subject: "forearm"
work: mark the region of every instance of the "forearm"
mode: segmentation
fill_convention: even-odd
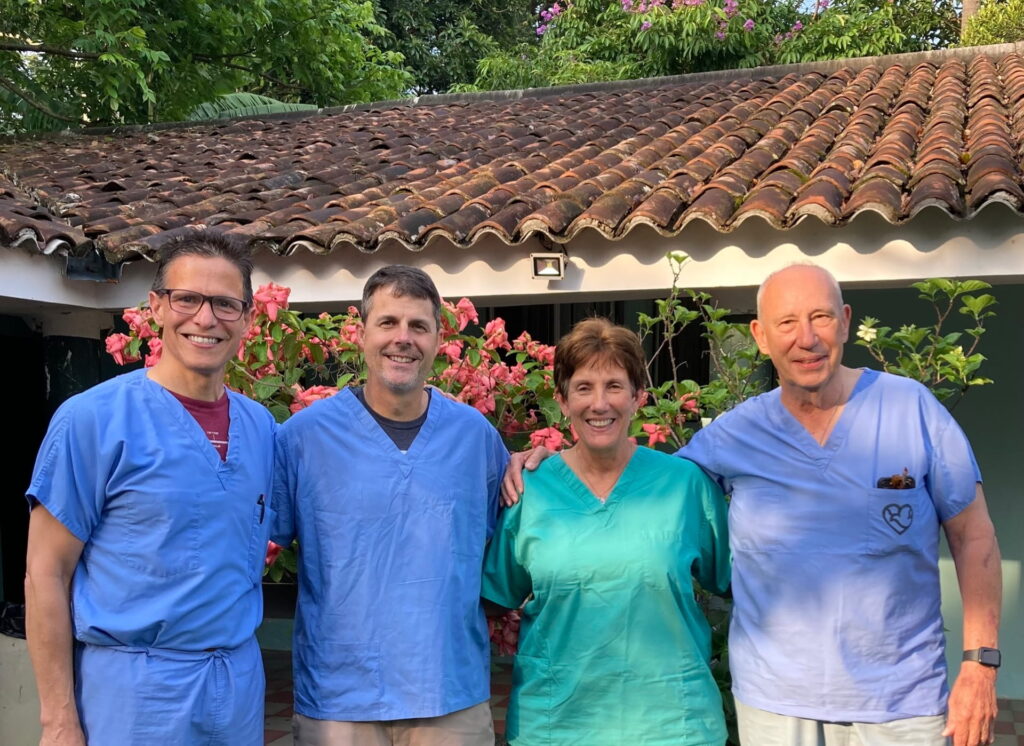
[[[60,731],[78,731],[80,726],[74,694],[73,641],[68,581],[58,575],[34,574],[30,568],[25,580],[26,610],[26,636],[40,699],[40,721],[45,729]]]
[[[1000,620],[1002,593],[1001,558],[997,542],[993,534],[967,538],[954,552],[954,558],[963,607],[963,644],[965,651],[981,647],[998,647],[998,632]]]

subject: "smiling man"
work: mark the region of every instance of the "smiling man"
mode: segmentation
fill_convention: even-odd
[[[282,545],[300,539],[299,594],[293,650],[295,691],[293,738],[301,746],[373,746],[397,743],[418,746],[479,746],[494,744],[489,699],[489,640],[480,598],[482,556],[495,524],[500,481],[508,456],[497,432],[478,411],[424,387],[440,345],[440,297],[430,278],[418,269],[394,264],[377,271],[364,286],[362,305],[367,380],[364,389],[349,388],[298,413],[282,427],[278,439],[274,499],[277,517],[272,538]]]
[[[263,669],[254,633],[262,615],[261,577],[271,517],[267,502],[272,483],[274,421],[265,408],[224,388],[225,368],[252,319],[251,263],[246,251],[214,235],[199,232],[169,245],[162,254],[148,302],[161,329],[162,356],[155,366],[116,377],[66,401],[52,418],[27,494],[31,509],[26,581],[27,637],[41,698],[42,746],[193,744],[252,746],[263,742]]]
[[[741,404],[698,433],[679,454],[698,463],[731,494],[730,523],[735,604],[730,636],[730,659],[742,742],[762,746],[828,746],[843,744],[929,746],[979,746],[992,738],[1001,586],[999,552],[970,444],[952,416],[922,385],[908,379],[841,364],[852,316],[832,275],[815,265],[792,265],[769,276],[758,291],[758,313],[750,328],[761,351],[770,356],[778,377],[777,389]],[[940,525],[946,533],[963,597],[965,661],[950,695],[947,686],[938,563]]]

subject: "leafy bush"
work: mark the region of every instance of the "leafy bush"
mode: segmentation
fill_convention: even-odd
[[[968,20],[962,39],[962,46],[984,45],[1019,41],[1024,39],[1024,0],[984,0],[977,13]]]

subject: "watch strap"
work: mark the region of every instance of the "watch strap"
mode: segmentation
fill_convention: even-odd
[[[981,647],[976,649],[964,650],[962,660],[976,662],[992,668],[999,668],[1001,665],[1001,653],[997,648]]]

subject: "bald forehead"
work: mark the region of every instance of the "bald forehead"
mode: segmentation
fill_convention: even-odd
[[[761,284],[757,293],[757,315],[761,319],[766,297],[777,294],[784,295],[804,290],[809,292],[813,289],[827,288],[836,309],[841,309],[843,305],[841,288],[832,274],[822,267],[811,264],[799,264],[785,267],[770,274]]]

